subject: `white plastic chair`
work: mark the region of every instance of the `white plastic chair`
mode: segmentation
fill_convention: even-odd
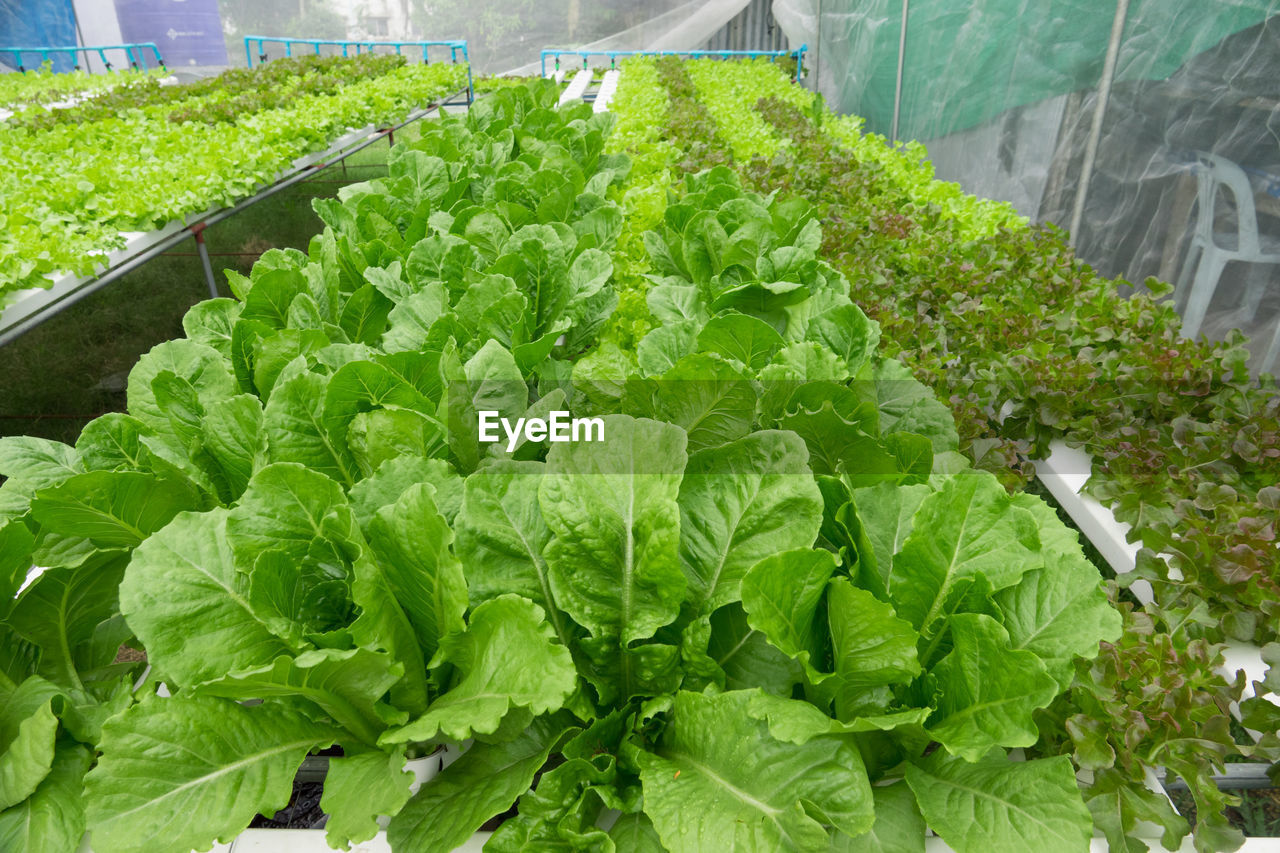
[[[1243,170],[1231,160],[1206,152],[1196,152],[1197,202],[1199,209],[1190,248],[1175,290],[1177,302],[1183,309],[1183,336],[1193,339],[1199,331],[1226,263],[1235,261],[1258,264],[1280,264],[1280,239],[1259,235],[1252,187]],[[1235,204],[1237,224],[1235,233],[1214,231],[1215,211],[1218,194],[1223,188],[1230,193]],[[1255,314],[1263,294],[1263,286],[1254,286],[1247,295],[1248,307]],[[1280,328],[1264,362],[1264,369],[1275,357],[1280,346]]]

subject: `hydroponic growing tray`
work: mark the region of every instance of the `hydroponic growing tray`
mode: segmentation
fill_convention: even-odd
[[[48,288],[32,288],[15,294],[13,300],[0,314],[0,346],[8,343],[88,295],[109,284],[121,276],[185,240],[196,236],[203,228],[234,215],[255,203],[307,178],[317,170],[342,160],[384,138],[392,136],[396,130],[432,114],[442,107],[468,103],[455,99],[466,96],[467,90],[460,90],[447,98],[411,113],[405,120],[391,127],[368,126],[350,131],[336,140],[324,150],[295,159],[291,170],[280,174],[276,181],[259,189],[255,194],[230,207],[220,208],[213,207],[149,232],[125,232],[126,245],[105,255],[102,272],[84,277],[66,273],[55,276]],[[207,257],[202,257],[211,296],[218,296]],[[197,240],[202,256],[205,251],[203,241]]]

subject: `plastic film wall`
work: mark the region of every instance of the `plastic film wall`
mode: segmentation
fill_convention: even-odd
[[[890,135],[897,115],[897,137],[925,142],[939,177],[960,182],[969,192],[1010,202],[1032,220],[1067,227],[1079,216],[1073,237],[1079,255],[1107,274],[1140,284],[1149,275],[1178,283],[1186,329],[1219,338],[1238,327],[1251,337],[1255,365],[1262,361],[1280,317],[1280,0],[972,0],[774,0],[773,12],[792,43],[808,42],[817,85],[834,107],[866,117],[868,129]],[[1107,76],[1109,88],[1096,135],[1093,129]],[[1116,35],[1110,70],[1105,59]]]
[[[254,34],[302,38],[393,40],[467,38],[476,74],[503,73],[518,69],[535,74],[540,51],[545,47],[621,46],[630,48],[647,47],[657,41],[678,42],[678,48],[696,48],[748,4],[745,0],[508,0],[229,0],[218,0],[231,60],[243,63],[243,35]]]

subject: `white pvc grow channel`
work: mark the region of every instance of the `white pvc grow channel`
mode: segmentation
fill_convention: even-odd
[[[1069,515],[1092,545],[1100,552],[1118,575],[1134,571],[1140,545],[1129,541],[1128,536],[1131,526],[1116,519],[1111,510],[1083,492],[1092,470],[1092,458],[1084,451],[1070,447],[1061,441],[1053,441],[1048,459],[1036,461],[1037,477]],[[1229,677],[1243,669],[1248,680],[1245,696],[1253,696],[1252,682],[1261,680],[1268,669],[1257,646],[1240,643],[1232,643],[1224,650],[1225,668]],[[1144,606],[1153,602],[1153,592],[1148,582],[1139,580],[1129,587]],[[1268,693],[1266,699],[1280,706],[1280,697]],[[1170,569],[1172,576],[1176,578],[1176,570]]]
[[[607,112],[610,103],[616,92],[619,82],[621,73],[620,69],[612,69],[605,72],[594,101],[593,106],[593,112]]]
[[[584,69],[577,72],[561,95],[558,106],[563,106],[571,101],[582,99],[594,76],[592,70]]]

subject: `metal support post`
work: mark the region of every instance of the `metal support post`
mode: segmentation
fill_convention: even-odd
[[[189,229],[194,237],[210,294],[211,298],[218,298],[219,294],[204,236],[204,231],[207,226],[203,222],[192,225]]]
[[[811,87],[814,92],[820,92],[820,78],[821,62],[823,54],[822,32],[823,4],[822,0],[818,0],[816,14],[815,56],[813,61],[814,67],[814,79]],[[802,64],[802,54],[799,60]],[[799,75],[799,66],[797,73]]]
[[[1069,230],[1069,244],[1072,249],[1076,248],[1077,233],[1081,225],[1089,184],[1093,171],[1104,117],[1114,77],[1117,58],[1127,17],[1128,0],[1118,0],[1098,91],[1096,104],[1086,145],[1080,178],[1077,188]]]
[[[908,0],[902,0],[902,13],[896,75],[895,95],[891,134],[891,139],[895,144],[898,140],[900,111],[902,96],[905,52],[908,22]]]

